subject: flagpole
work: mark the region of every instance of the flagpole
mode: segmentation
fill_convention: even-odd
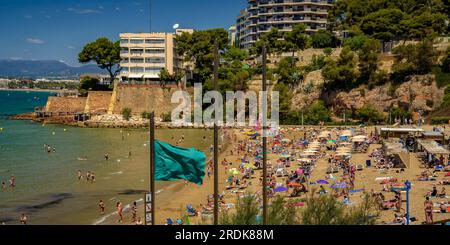
[[[262,133],[263,139],[262,137],[263,143],[263,177],[262,181],[263,189],[263,225],[267,225],[267,192],[266,188],[267,184],[267,147],[266,126],[266,114],[265,112],[266,108],[262,108],[263,110],[263,119],[262,117],[263,123],[263,135]],[[266,50],[266,46],[263,46],[262,55],[262,88],[263,92],[267,91],[267,86],[266,81],[267,77],[266,70],[266,61],[267,57]],[[261,102],[264,103],[266,102]]]
[[[155,163],[154,159],[155,153],[154,149],[155,137],[155,131],[154,112],[151,112],[150,117],[150,184],[151,204],[151,224],[155,226],[155,177],[154,179],[155,173]]]
[[[219,191],[218,186],[219,185],[218,180],[219,176],[218,165],[218,124],[217,112],[215,116],[214,129],[214,225],[218,225],[218,215],[219,211],[218,200]],[[218,76],[219,58],[219,44],[217,39],[215,39],[214,58],[214,90],[218,92],[218,82],[219,74]]]

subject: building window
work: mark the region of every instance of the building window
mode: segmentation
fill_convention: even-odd
[[[165,58],[147,58],[146,61],[146,63],[154,64],[158,64],[165,63]]]
[[[144,72],[144,68],[142,67],[131,67],[130,70],[132,73],[142,73]]]
[[[128,44],[129,43],[129,39],[122,39],[121,38],[120,43],[124,44]]]
[[[144,43],[144,39],[130,39],[130,43],[133,44],[143,44]]]
[[[161,70],[165,68],[166,67],[152,67],[148,68],[145,68],[145,71],[148,73],[154,73],[158,74],[162,71]]]
[[[149,54],[163,54],[165,53],[165,49],[160,49],[162,48],[156,49],[157,48],[153,49],[146,49],[145,52]]]
[[[165,43],[165,39],[147,39],[144,41],[148,44],[163,44]]]
[[[132,55],[139,55],[143,54],[144,50],[142,49],[131,49],[130,52]]]
[[[130,63],[143,63],[144,61],[144,59],[142,58],[131,58],[130,61]]]

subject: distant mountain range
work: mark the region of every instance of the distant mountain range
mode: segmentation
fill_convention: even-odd
[[[4,59],[0,59],[0,77],[19,78],[65,78],[78,78],[79,75],[88,73],[93,74],[105,74],[105,71],[102,70],[95,65],[86,65],[78,67],[69,66],[65,63],[61,61],[51,60],[22,60]]]

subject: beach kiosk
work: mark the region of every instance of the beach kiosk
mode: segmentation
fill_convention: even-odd
[[[448,165],[448,160],[450,153],[450,152],[441,145],[435,141],[425,140],[418,140],[419,150],[420,150],[425,153],[422,155],[422,159],[428,166],[438,168],[443,168],[444,165]],[[438,170],[440,169],[435,169]]]
[[[376,128],[376,130],[378,134],[379,135],[385,139],[392,138],[400,138],[403,136],[411,135],[417,138],[421,137],[424,132],[425,132],[423,129],[419,128],[386,128],[380,127],[382,128]]]

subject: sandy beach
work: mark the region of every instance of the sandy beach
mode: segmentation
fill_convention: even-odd
[[[365,153],[353,153],[350,162],[356,165],[364,165],[364,169],[356,173],[354,190],[365,190],[365,192],[381,192],[385,195],[386,200],[393,199],[395,194],[391,192],[382,192],[383,186],[376,178],[385,177],[397,178],[397,183],[403,183],[408,180],[412,182],[413,186],[410,195],[410,216],[418,220],[411,224],[418,225],[425,221],[424,207],[425,195],[431,191],[434,185],[440,191],[443,186],[438,185],[438,181],[444,179],[444,172],[436,172],[436,181],[416,181],[417,177],[425,170],[421,164],[418,158],[411,158],[411,164],[404,172],[394,168],[382,171],[372,167],[367,168],[364,163],[368,160],[374,160],[368,155],[381,146],[380,144],[371,144]],[[213,193],[213,176],[209,178],[205,176],[204,185],[185,184],[181,181],[169,186],[156,196],[156,220],[158,225],[164,225],[168,217],[174,220],[184,217],[187,213],[186,204],[192,204],[197,210],[201,210],[200,205],[207,205],[207,196]],[[225,172],[225,167],[220,163],[225,159],[233,164],[228,169],[239,167],[241,155],[236,154],[237,141],[249,139],[238,130],[227,130],[230,136],[223,148],[219,158],[219,191],[225,195],[224,199],[226,203],[235,203],[238,195],[226,189],[226,180],[229,174]],[[323,156],[317,162],[310,177],[310,183],[327,177],[328,159],[332,152],[323,150]],[[397,213],[395,209],[381,210],[376,224],[392,223]],[[259,182],[260,170],[256,170],[253,179],[249,181],[249,185],[245,190],[246,192],[261,193],[261,186]],[[200,215],[196,217],[190,217],[190,224],[212,224],[212,215]],[[286,138],[291,140],[298,139],[303,136],[304,130],[287,129]],[[362,202],[362,193],[354,193],[349,197],[353,205]],[[434,210],[439,210],[438,203],[449,202],[448,193],[446,197],[431,199],[435,205]],[[434,221],[450,219],[450,213],[434,213]],[[273,164],[280,158],[280,154],[268,154],[268,162]],[[131,224],[131,211],[125,210],[125,224]],[[112,215],[110,219],[102,224],[115,224],[116,215]],[[405,213],[406,207],[405,196],[403,192],[403,200],[401,213]],[[143,205],[139,205],[138,217],[144,217],[143,210]],[[286,170],[295,171],[299,166],[294,163]],[[365,129],[366,135],[373,131],[374,127]],[[277,183],[284,183],[286,178],[277,178]],[[342,178],[342,173],[334,174],[337,179]],[[290,192],[280,193],[276,195],[288,196]],[[431,125],[424,128],[431,131]],[[332,192],[331,188],[327,186],[327,191]],[[306,131],[312,131],[309,127]]]

